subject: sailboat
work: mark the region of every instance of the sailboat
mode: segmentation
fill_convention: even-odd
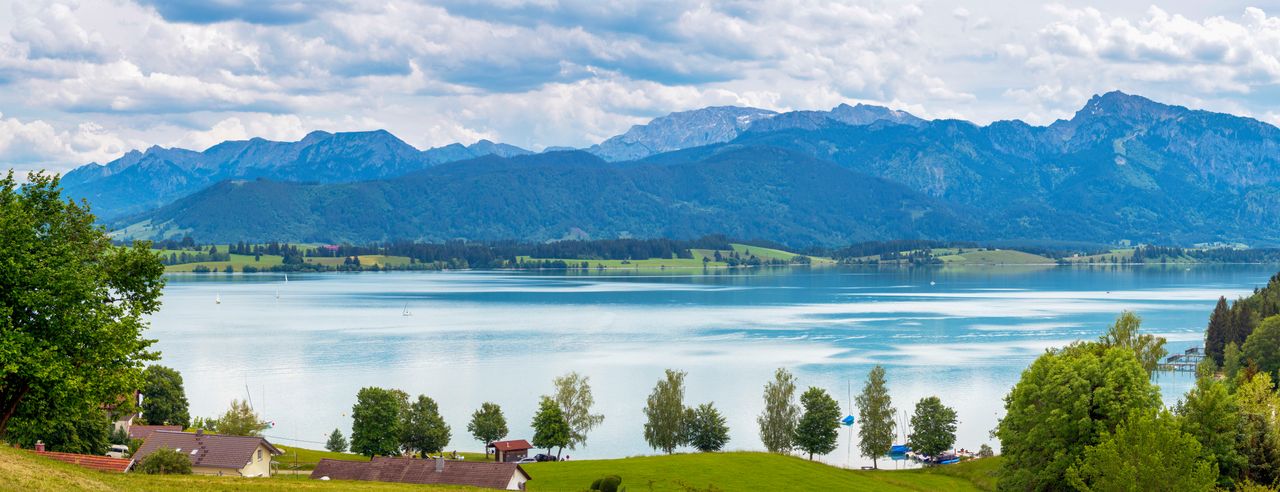
[[[907,421],[905,409],[902,413],[902,421],[899,426],[901,430],[904,444],[896,444],[892,445],[889,454],[897,460],[899,456],[903,456],[911,450],[907,443],[906,445],[908,433],[906,425]]]
[[[839,421],[841,425],[843,425],[848,428],[848,443],[846,448],[847,452],[846,463],[846,467],[851,466],[851,454],[853,445],[852,441],[853,433],[853,425],[855,421],[855,418],[852,414],[853,409],[851,397],[851,383],[847,381],[847,405],[848,413]]]
[[[215,299],[215,304],[221,304],[221,302],[220,293],[217,293]]]
[[[406,303],[402,312],[402,316],[409,317],[407,316],[412,316],[412,314],[407,308],[408,303]]]

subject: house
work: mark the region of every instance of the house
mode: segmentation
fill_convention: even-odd
[[[374,457],[369,461],[347,461],[322,458],[310,476],[312,479],[374,481],[416,484],[458,485],[505,490],[525,490],[525,483],[531,478],[521,466],[514,463],[499,463],[484,461],[454,461],[438,458],[434,460],[392,457]]]
[[[525,440],[509,440],[507,441],[497,441],[490,444],[486,447],[494,449],[495,461],[502,462],[516,462],[526,457],[529,449],[532,449],[532,445]]]
[[[130,394],[120,396],[115,403],[102,404],[100,408],[106,412],[109,418],[113,423],[113,431],[123,430],[127,432],[133,424],[134,420],[141,416],[140,407],[143,397],[140,391],[135,390]]]
[[[37,455],[68,463],[93,470],[116,473],[124,473],[130,466],[133,460],[102,456],[55,452],[46,452],[43,442],[37,442],[35,451]]]
[[[170,431],[179,432],[183,431],[183,427],[179,425],[146,425],[136,424],[129,427],[128,431],[130,439],[139,439],[145,441],[154,431]]]
[[[191,460],[193,474],[212,475],[225,475],[251,477],[269,477],[271,456],[284,454],[264,438],[207,434],[201,429],[193,433],[158,430],[151,432],[134,456],[134,460],[140,463],[151,453],[164,448],[172,449],[188,455]]]

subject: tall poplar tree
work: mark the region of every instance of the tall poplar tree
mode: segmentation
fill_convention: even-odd
[[[676,448],[687,443],[688,439],[687,425],[688,413],[683,405],[685,372],[666,369],[664,380],[659,380],[647,401],[644,411],[646,422],[644,426],[644,438],[651,447],[669,454]]]
[[[878,468],[878,458],[888,453],[892,447],[896,424],[893,417],[896,410],[893,406],[885,383],[885,370],[877,364],[870,372],[862,392],[854,400],[859,413],[859,448],[861,455],[873,459],[873,467]]]
[[[767,450],[776,453],[788,453],[794,448],[795,432],[800,413],[800,407],[795,403],[796,377],[784,368],[778,368],[775,372],[774,380],[766,384],[763,396],[765,403],[765,409],[757,419],[760,427],[760,437]]]
[[[571,372],[563,376],[555,378],[554,383],[556,390],[553,398],[561,408],[563,414],[571,429],[571,440],[569,444],[569,449],[574,449],[578,446],[585,444],[588,432],[603,422],[605,417],[601,414],[590,413],[594,402],[588,376],[582,376],[575,372]]]

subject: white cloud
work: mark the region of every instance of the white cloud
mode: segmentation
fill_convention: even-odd
[[[94,122],[85,122],[70,130],[59,131],[52,125],[42,120],[24,121],[17,118],[8,118],[0,113],[0,162],[9,163],[14,169],[25,170],[47,169],[53,171],[64,171],[72,164],[95,161],[105,162],[122,154],[140,142],[127,142]]]

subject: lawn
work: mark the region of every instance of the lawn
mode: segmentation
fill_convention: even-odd
[[[260,269],[268,270],[273,266],[282,264],[283,257],[276,255],[262,255],[257,262],[253,255],[247,255],[231,254],[231,261],[202,262],[173,265],[166,266],[165,271],[170,273],[175,272],[191,272],[199,265],[203,265],[211,270],[221,272],[226,266],[230,265],[238,272],[242,271],[245,265],[253,266]],[[174,251],[160,251],[166,256],[171,252],[182,253]]]
[[[620,476],[629,491],[675,491],[698,490],[747,491],[771,490],[856,491],[960,491],[992,490],[986,472],[997,466],[994,459],[949,466],[945,473],[931,470],[883,471],[847,470],[799,458],[759,452],[732,452],[728,453],[705,453],[639,457],[620,459],[538,463],[526,465],[526,469],[533,478],[528,484],[530,491],[584,490],[594,479],[610,474]],[[970,481],[974,476],[985,480],[976,484]]]
[[[321,481],[308,479],[306,475],[265,478],[252,478],[201,476],[158,476],[133,473],[117,474],[94,471],[38,456],[28,451],[14,449],[7,446],[0,446],[0,490],[45,491],[87,490],[94,491],[187,491],[191,490],[210,491],[272,491],[276,490],[355,491],[473,492],[489,489],[345,481]]]

